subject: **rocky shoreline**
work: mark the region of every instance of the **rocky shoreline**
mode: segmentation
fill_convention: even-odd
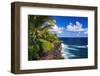
[[[59,59],[64,59],[63,54],[62,56],[63,50],[62,52],[62,47],[61,42],[60,44],[56,44],[54,50],[47,53],[46,56],[41,57],[40,61],[41,60],[46,60]]]

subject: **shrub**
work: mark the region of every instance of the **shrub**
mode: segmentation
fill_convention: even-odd
[[[40,58],[39,53],[39,46],[37,45],[29,45],[28,51],[29,49],[28,53],[29,57],[29,60],[36,60]]]
[[[54,47],[54,45],[50,42],[46,40],[42,39],[38,39],[38,43],[40,44],[40,47],[41,45],[44,52],[48,52],[52,50]]]

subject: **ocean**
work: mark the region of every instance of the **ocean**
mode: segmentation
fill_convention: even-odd
[[[61,40],[64,47],[63,46],[64,52],[63,51],[64,55],[64,58],[71,59],[77,59],[84,58],[88,58],[88,38],[87,37],[73,38],[69,38],[61,37],[63,38],[58,38]]]

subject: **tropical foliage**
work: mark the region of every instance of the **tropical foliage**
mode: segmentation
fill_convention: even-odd
[[[29,15],[28,18],[28,60],[38,60],[43,56],[45,56],[48,52],[53,51],[54,48],[56,43],[60,43],[60,42],[56,35],[50,32],[49,30],[51,27],[52,26],[56,25],[55,24],[55,19],[54,21],[51,17],[47,16],[43,16]]]

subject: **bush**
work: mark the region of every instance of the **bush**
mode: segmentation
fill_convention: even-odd
[[[44,52],[48,52],[52,50],[54,47],[54,45],[50,42],[46,40],[42,39],[38,39],[38,43],[40,44],[40,47],[41,45]]]
[[[28,51],[29,49],[28,53],[29,57],[29,60],[36,60],[40,58],[39,53],[39,46],[37,45],[29,45]]]

